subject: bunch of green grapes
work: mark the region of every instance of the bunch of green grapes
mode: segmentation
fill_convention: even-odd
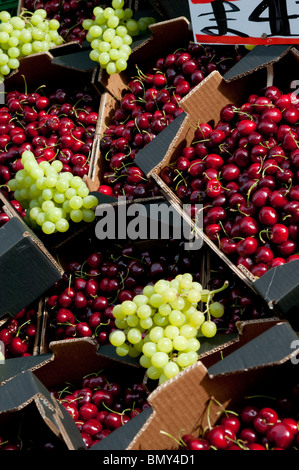
[[[113,0],[111,7],[102,8],[98,6],[93,9],[94,19],[85,19],[82,24],[83,28],[87,31],[86,39],[90,44],[92,49],[89,55],[91,60],[97,62],[101,68],[105,69],[109,75],[123,71],[127,68],[127,61],[132,51],[131,46],[134,37],[146,31],[149,25],[156,21],[151,17],[143,17],[136,21],[133,17],[133,11],[129,8],[124,8],[124,0]]]
[[[172,281],[162,279],[157,281],[154,285],[145,286],[141,294],[136,295],[132,300],[127,300],[114,306],[113,311],[116,329],[109,334],[109,341],[116,349],[116,353],[120,356],[127,355],[138,358],[141,366],[147,369],[147,374],[150,379],[157,380],[161,383],[173,377],[183,369],[193,364],[199,359],[200,337],[204,336],[210,338],[216,335],[217,327],[212,317],[219,318],[224,314],[223,304],[212,300],[215,293],[227,287],[225,282],[222,288],[212,291],[204,289],[200,283],[193,281],[193,277],[190,273],[178,274]],[[206,307],[202,311],[199,307],[200,303]]]
[[[35,53],[47,51],[63,43],[63,39],[58,32],[60,24],[56,19],[46,20],[47,12],[43,9],[37,9],[32,13],[28,11],[24,11],[18,16],[13,16],[7,11],[0,11],[0,83],[4,82],[6,76],[19,67],[20,64],[19,59]]]
[[[26,220],[28,224],[36,228],[40,228],[44,233],[49,235],[56,232],[66,232],[69,228],[69,221],[77,223],[81,221],[91,223],[95,218],[95,213],[94,209],[98,203],[98,199],[94,195],[90,194],[89,189],[81,177],[75,176],[69,172],[62,172],[62,164],[59,160],[55,160],[51,163],[47,161],[37,162],[34,155],[31,151],[23,151],[21,161],[24,168],[17,171],[13,179],[8,181],[8,186],[14,193],[14,198],[21,203],[26,212]]]

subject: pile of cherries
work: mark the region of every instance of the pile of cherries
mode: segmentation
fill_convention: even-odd
[[[100,144],[101,153],[103,158],[99,168],[101,183],[98,191],[113,196],[125,196],[129,199],[155,196],[160,193],[158,188],[150,181],[146,177],[134,161],[137,152],[151,141],[181,113],[180,100],[185,96],[208,75],[214,70],[224,73],[242,57],[234,48],[225,50],[221,47],[204,46],[190,42],[177,51],[157,60],[153,67],[145,72],[137,68],[137,76],[132,76],[123,92],[119,105],[115,110],[113,118],[101,137]]]
[[[33,12],[37,9],[41,8],[47,11],[47,19],[55,19],[60,22],[59,32],[63,39],[67,42],[75,41],[81,44],[85,41],[87,31],[82,26],[83,20],[91,18],[94,8],[102,3],[98,0],[70,0],[66,1],[54,0],[48,0],[44,1],[40,0],[24,0],[24,8]]]
[[[191,203],[190,216],[195,217],[195,204],[203,204],[203,227],[206,234],[236,265],[243,265],[256,277],[260,277],[271,268],[299,258],[298,253],[299,189],[299,151],[298,147],[299,131],[299,109],[297,97],[291,92],[284,93],[275,86],[269,86],[255,94],[251,94],[243,105],[228,104],[221,109],[219,121],[213,126],[207,123],[199,123],[194,133],[194,139],[190,146],[185,147],[175,162],[164,167],[159,175],[184,204]]]
[[[159,279],[171,279],[181,272],[194,272],[194,276],[198,281],[201,276],[198,259],[194,251],[185,251],[184,243],[179,240],[165,240],[158,247],[155,243],[146,247],[137,245],[127,241],[122,244],[105,247],[104,243],[99,247],[98,241],[91,238],[87,245],[88,249],[84,251],[76,250],[77,254],[74,258],[74,250],[68,255],[64,253],[65,258],[69,259],[65,263],[64,273],[61,280],[55,283],[47,295],[46,309],[49,320],[49,326],[47,333],[49,341],[67,339],[75,337],[93,337],[100,345],[109,343],[109,334],[115,327],[112,311],[115,304],[128,300],[132,300],[134,296],[141,293],[145,285],[152,284]]]
[[[0,108],[0,184],[5,186],[18,170],[22,169],[21,156],[26,149],[33,152],[38,162],[59,159],[63,164],[63,171],[70,171],[76,176],[84,177],[88,173],[91,153],[98,117],[98,111],[99,97],[90,86],[83,86],[80,91],[72,89],[68,90],[61,88],[50,89],[45,88],[42,92],[35,92],[7,91],[5,105]]]
[[[87,449],[104,439],[115,430],[126,424],[130,420],[149,407],[147,400],[148,393],[143,383],[137,379],[120,379],[121,374],[117,373],[110,368],[96,373],[90,374],[82,379],[78,387],[68,385],[61,391],[51,390],[51,394],[57,399],[73,418],[80,432],[85,445]]]
[[[7,359],[11,358],[29,356],[34,354],[34,348],[38,331],[38,318],[39,306],[38,302],[35,302],[27,307],[22,309],[18,314],[11,318],[7,319],[0,328],[0,341],[4,342],[5,350],[5,358]]]
[[[249,398],[244,401],[242,407],[238,409],[238,413],[225,410],[221,413],[221,417],[214,426],[210,426],[199,436],[192,434],[185,434],[182,438],[180,444],[180,450],[294,450],[298,450],[299,446],[298,413],[298,393],[299,389],[298,384],[293,384],[287,393],[283,393],[275,398],[264,396],[259,396],[256,398]]]

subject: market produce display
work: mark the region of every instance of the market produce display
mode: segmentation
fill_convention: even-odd
[[[171,27],[158,19],[167,13],[154,2],[67,0],[20,0],[17,15],[0,8],[0,85],[4,87],[0,111],[0,250],[1,294],[11,305],[16,294],[25,302],[22,309],[15,304],[2,308],[0,319],[0,450],[96,450],[115,445],[142,450],[156,442],[160,449],[168,439],[169,449],[180,455],[198,450],[298,450],[298,386],[294,364],[298,362],[297,306],[298,288],[295,277],[299,256],[298,233],[299,211],[299,99],[290,79],[299,62],[297,48],[286,48],[280,56],[263,65],[258,49],[245,61],[240,104],[232,100],[240,91],[223,76],[235,65],[242,71],[242,60],[256,45],[199,44],[190,39],[192,24],[178,17],[183,38],[168,38],[162,50],[150,51],[150,34],[159,45]],[[182,237],[168,236],[134,238],[132,232],[100,239],[97,206],[132,212],[136,205],[158,205],[161,198],[178,212],[193,232],[200,204],[205,238],[199,249],[192,249]],[[212,93],[216,83],[215,98],[225,98],[216,119],[206,118],[208,103],[198,105],[198,119],[183,122],[167,151],[163,139],[189,111],[196,93]],[[161,143],[161,162],[154,154],[151,178],[138,165],[137,154],[154,140]],[[44,292],[36,299],[36,282],[25,289],[17,272],[25,267],[35,275],[39,271]],[[79,58],[80,65],[68,64],[68,49]],[[259,59],[258,74],[248,68],[254,57]],[[268,81],[254,80],[262,70]],[[282,77],[273,70],[285,64]],[[271,279],[265,289],[257,283]],[[273,288],[280,281],[278,292],[274,299]],[[46,71],[33,70],[40,62]],[[159,213],[159,223],[165,224],[163,212]],[[121,217],[107,223],[122,224]],[[215,11],[224,2],[214,2]],[[188,206],[188,218],[181,208]],[[181,155],[172,152],[175,144]],[[156,221],[156,211],[148,219]],[[137,61],[145,50],[148,55]],[[16,270],[6,269],[15,263]]]

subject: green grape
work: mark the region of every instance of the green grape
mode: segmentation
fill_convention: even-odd
[[[122,330],[126,330],[127,326],[128,326],[126,320],[116,319],[115,320],[115,325],[118,329]]]
[[[174,326],[179,327],[180,327],[185,323],[186,317],[180,310],[172,310],[172,311],[168,316],[169,323]]]
[[[63,233],[67,232],[69,228],[69,223],[66,219],[62,217],[55,223],[56,230]]]
[[[197,352],[200,348],[200,341],[196,338],[189,338],[188,340],[188,344],[186,350],[186,352],[193,351]]]
[[[7,11],[3,10],[1,11],[0,12],[0,19],[3,23],[5,22],[9,22],[11,18],[11,14]]]
[[[154,289],[157,294],[162,294],[164,290],[168,288],[169,286],[169,282],[165,280],[162,279],[158,281],[154,284]]]
[[[114,346],[121,346],[125,343],[126,339],[126,336],[124,332],[120,330],[114,330],[110,333],[109,338],[109,342]]]
[[[150,296],[149,302],[151,306],[157,308],[162,304],[164,303],[163,297],[159,294],[155,292],[155,293]]]
[[[119,24],[119,20],[120,21],[119,17],[114,14],[108,18],[107,23],[108,28],[116,29]]]
[[[29,214],[30,214],[30,217],[34,220],[35,220],[37,216],[41,211],[42,213],[42,209],[39,207],[32,207]]]
[[[188,339],[180,334],[173,339],[173,348],[179,351],[183,351],[187,348],[188,344]]]
[[[165,336],[166,337],[172,340],[177,336],[178,336],[180,332],[178,327],[177,327],[173,325],[167,325],[164,332]]]
[[[45,201],[41,203],[43,204],[41,206],[43,211],[46,213],[51,209],[55,207],[55,205],[53,201],[51,200],[45,200]]]
[[[173,361],[170,361],[164,366],[163,371],[163,372],[166,378],[169,379],[177,375],[180,371],[178,364]]]
[[[139,361],[140,365],[146,369],[149,369],[147,368],[151,367],[151,362],[150,358],[144,355],[141,355],[139,359]]]
[[[106,70],[109,75],[112,75],[116,73],[117,71],[116,64],[113,62],[109,62],[106,66]]]
[[[45,212],[40,212],[37,216],[35,220],[38,225],[41,226],[45,223],[47,219],[46,214]]]
[[[158,310],[160,314],[161,315],[166,317],[167,316],[171,313],[172,309],[170,305],[168,303],[165,303],[161,304],[158,308]]]
[[[217,327],[215,323],[214,322],[210,320],[205,320],[201,326],[201,332],[203,335],[204,336],[210,338],[215,336],[217,331]]]
[[[98,60],[99,64],[103,67],[106,67],[110,60],[110,57],[108,52],[103,52],[101,53],[100,54]]]
[[[54,223],[50,221],[45,221],[42,226],[42,231],[46,234],[51,234],[55,232],[56,228]]]
[[[114,8],[110,7],[106,7],[103,12],[104,17],[107,19],[111,18],[114,14]]]
[[[221,318],[224,314],[224,309],[223,305],[219,302],[213,301],[209,306],[209,310],[211,315],[215,318]]]
[[[169,357],[168,354],[160,351],[157,351],[152,355],[151,360],[152,366],[153,366],[157,369],[163,369],[169,361]]]
[[[97,38],[101,37],[102,33],[102,28],[98,25],[93,25],[88,29],[89,33],[93,38]]]
[[[121,305],[121,311],[126,315],[130,315],[135,314],[137,310],[137,306],[133,301],[129,300],[125,300]]]
[[[168,325],[169,323],[168,317],[163,316],[158,312],[154,314],[153,319],[154,324],[158,326],[164,327]]]
[[[120,72],[121,72],[127,69],[127,60],[124,58],[121,58],[117,59],[115,64],[116,66],[117,71]]]
[[[114,306],[112,311],[113,315],[115,318],[124,319],[126,318],[126,314],[124,313],[123,312],[121,308],[121,304],[118,304]]]
[[[9,66],[6,63],[4,66],[3,64],[0,68],[0,73],[4,76],[5,76],[9,75],[11,71]]]
[[[158,380],[161,375],[163,371],[162,369],[159,369],[153,366],[150,366],[147,370],[147,376],[152,380]]]
[[[50,19],[48,24],[50,29],[50,30],[54,30],[55,31],[59,29],[60,27],[60,22],[57,20],[53,18],[51,19]]]
[[[72,209],[70,213],[70,217],[72,221],[76,223],[80,223],[83,219],[83,214],[81,210],[79,209]]]
[[[115,37],[116,33],[116,31],[112,28],[107,28],[103,33],[103,40],[107,42],[111,43],[112,39]]]
[[[118,356],[123,357],[127,356],[129,354],[129,350],[130,348],[128,344],[125,343],[119,346],[116,346],[116,352]]]
[[[177,356],[177,365],[182,368],[185,368],[189,366],[190,364],[190,357],[189,359],[188,353],[182,352]]]
[[[137,314],[140,319],[144,319],[149,318],[152,314],[152,310],[150,306],[149,305],[141,304],[143,305],[139,305],[137,309]]]
[[[152,317],[148,317],[146,318],[140,318],[139,323],[141,328],[145,329],[143,330],[147,330],[149,329],[153,326],[153,322]]]
[[[189,320],[191,325],[198,328],[199,327],[202,325],[205,320],[205,316],[202,312],[198,311],[196,311],[190,316]]]
[[[124,0],[112,0],[112,7],[115,9],[119,9],[124,7]]]
[[[122,38],[127,35],[128,31],[126,27],[123,25],[121,25],[116,28],[116,35]]]
[[[181,326],[180,330],[180,334],[189,339],[196,336],[197,332],[197,330],[194,326],[187,324],[185,324]]]
[[[134,14],[132,9],[130,8],[125,8],[124,11],[124,17],[125,19],[129,19],[133,17],[133,13]]]
[[[120,57],[120,51],[112,47],[110,50],[109,53],[109,57],[110,55],[111,60],[115,61],[119,59]],[[116,69],[116,64],[114,64],[115,66]],[[112,46],[112,44],[110,45]]]
[[[109,42],[105,41],[100,41],[98,46],[98,50],[101,52],[109,52],[109,51],[111,48],[111,44]]]
[[[62,213],[61,209],[57,207],[52,207],[54,208],[50,208],[47,213],[48,220],[55,223],[59,221],[62,217]]]
[[[81,211],[83,215],[83,221],[87,223],[92,223],[95,219],[95,212],[91,210],[85,209],[81,209]]]
[[[164,337],[164,328],[159,326],[155,326],[150,330],[149,335],[150,340],[156,343],[162,338]]]
[[[136,344],[140,342],[142,338],[142,334],[141,331],[136,328],[130,328],[127,334],[127,340],[132,344]]]
[[[173,350],[173,344],[172,340],[166,337],[163,337],[158,341],[157,346],[160,351],[168,354],[169,353]]]
[[[154,288],[154,286],[150,285],[143,287],[143,294],[149,298],[149,300],[151,296],[155,293]]]
[[[77,189],[77,195],[81,197],[82,198],[87,197],[89,194],[89,190],[86,184],[81,182],[81,184]],[[93,197],[93,201],[96,201],[96,204],[99,202],[95,196],[90,196]]]
[[[7,65],[8,66],[10,70],[15,70],[19,68],[20,64],[19,60],[15,58],[10,58]]]
[[[156,353],[158,350],[157,344],[152,341],[147,341],[149,342],[144,343],[142,347],[142,353],[147,357],[152,357],[152,355]]]
[[[42,196],[45,201],[49,201],[52,200],[53,196],[53,194],[54,194],[52,189],[47,187],[42,191]]]
[[[176,299],[177,295],[177,290],[173,288],[169,287],[165,289],[164,289],[161,294],[165,302],[171,302]]]
[[[137,315],[135,314],[127,316],[126,320],[129,327],[134,328],[138,326],[139,324],[139,319]]]
[[[71,209],[73,209],[77,210],[81,208],[83,204],[83,201],[81,197],[76,195],[77,196],[73,196],[69,201],[69,202]]]

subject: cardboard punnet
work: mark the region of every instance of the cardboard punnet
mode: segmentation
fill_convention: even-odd
[[[31,371],[38,380],[45,386],[47,390],[61,390],[65,388],[66,384],[71,384],[76,387],[82,384],[83,377],[105,371],[114,377],[118,377],[120,382],[130,385],[132,381],[144,382],[144,370],[135,358],[121,358],[116,355],[114,346],[103,346],[99,348],[97,343],[92,338],[76,338],[68,341],[55,341],[50,344],[50,354],[45,355],[45,361],[40,355],[40,364],[37,364]],[[77,436],[77,429],[75,430],[71,426],[67,428],[69,438],[72,442]],[[140,426],[140,418],[136,422],[134,417],[130,423],[136,433]],[[85,448],[80,441],[81,437],[77,440],[77,449]]]
[[[51,52],[45,52],[28,56],[25,60],[20,63],[19,69],[10,74],[5,80],[4,84],[5,92],[17,90],[19,91],[26,90],[29,92],[34,92],[39,89],[45,87],[47,95],[59,88],[65,88],[69,90],[76,90],[80,91],[85,89],[86,87],[94,93],[96,105],[100,107],[101,91],[95,82],[96,68],[82,69],[73,67],[63,61],[59,61]],[[1,97],[1,104],[5,105],[5,93]],[[97,122],[95,135],[97,133],[97,126],[100,124]],[[93,149],[92,147],[90,158],[92,158]],[[93,144],[95,146],[95,138]],[[91,164],[89,170],[91,172]]]
[[[199,122],[206,122],[212,125],[218,122],[221,109],[227,104],[232,103],[240,105],[244,98],[266,86],[269,75],[268,68],[263,67],[253,73],[247,74],[231,82],[227,82],[217,71],[212,73],[186,96],[181,100],[180,105],[185,111],[177,118],[152,141],[145,148],[140,150],[135,160],[136,164],[150,177],[156,182],[164,196],[194,228],[208,246],[218,254],[245,283],[255,291],[259,293],[266,299],[270,306],[276,304],[284,315],[292,309],[294,315],[297,311],[298,307],[296,300],[298,286],[294,274],[298,267],[298,262],[287,263],[284,269],[284,283],[279,278],[277,273],[281,272],[279,267],[268,271],[259,279],[254,276],[243,266],[235,266],[207,236],[199,225],[194,223],[184,209],[183,205],[172,189],[167,186],[161,177],[161,171],[164,167],[173,162],[179,157],[183,148],[191,144],[194,137],[194,130]],[[298,52],[293,48],[274,64],[270,74],[275,84],[283,90],[288,89],[290,82],[294,80],[299,66],[299,59]]]
[[[60,403],[55,399],[51,395],[47,389],[37,378],[32,372],[28,370],[19,374],[0,387],[0,429],[1,437],[5,437],[15,443],[21,443],[21,450],[38,450],[38,443],[47,444],[49,441],[55,444],[57,450],[84,450],[84,444],[73,419]]]
[[[145,450],[177,450],[177,445],[174,440],[179,438],[182,434],[198,433],[201,426],[206,427],[208,423],[206,411],[207,404],[212,395],[220,404],[231,410],[241,402],[249,389],[253,388],[258,394],[260,384],[266,376],[266,383],[269,375],[272,379],[272,371],[276,370],[275,379],[278,370],[283,369],[284,365],[294,361],[298,352],[298,346],[297,335],[287,322],[276,319],[247,322],[239,322],[238,327],[238,336],[199,356],[199,361],[182,371],[176,376],[153,389],[148,398],[148,403],[152,406],[139,416],[141,423],[139,431],[135,430],[135,434],[129,429],[128,433],[122,428],[116,430],[114,435],[95,445],[91,450]],[[212,426],[219,417],[219,405],[211,401],[210,419]]]
[[[0,191],[0,202],[11,219],[0,228],[0,282],[1,286],[0,295],[0,318],[7,316],[14,316],[22,309],[41,297],[53,284],[61,278],[63,272],[61,268],[41,241],[25,223],[4,195]]]

